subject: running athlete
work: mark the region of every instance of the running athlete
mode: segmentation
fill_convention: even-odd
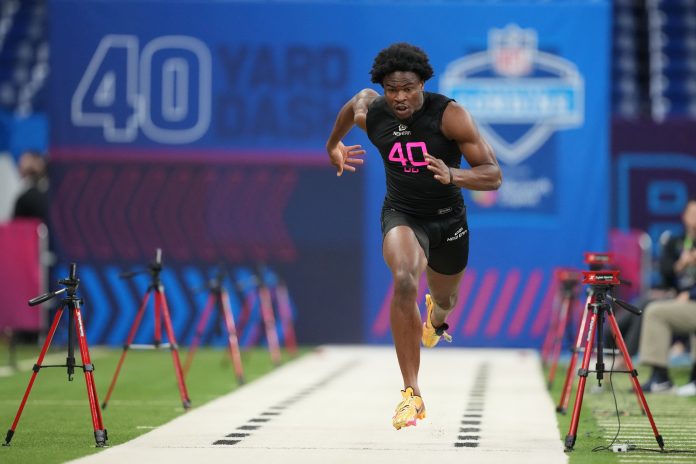
[[[384,96],[371,89],[361,90],[341,108],[326,145],[330,160],[340,177],[344,171],[354,172],[364,161],[359,157],[366,153],[360,145],[345,146],[341,141],[354,125],[366,131],[370,141],[380,150],[386,173],[387,191],[382,210],[383,256],[393,276],[394,290],[390,306],[391,329],[404,386],[402,397],[393,417],[393,426],[397,429],[416,424],[417,419],[425,419],[425,409],[418,383],[421,340],[425,347],[434,347],[442,337],[451,342],[445,319],[456,303],[459,286],[468,260],[469,234],[461,188],[473,190],[494,190],[500,187],[502,180],[501,172],[493,150],[480,134],[470,114],[453,100],[442,95],[424,91],[424,84],[433,74],[428,57],[420,48],[406,43],[396,43],[378,53],[371,68],[371,82],[383,86]],[[422,324],[417,302],[418,284],[423,271],[426,275],[430,294],[426,296],[426,319]],[[462,153],[470,168],[460,167]]]

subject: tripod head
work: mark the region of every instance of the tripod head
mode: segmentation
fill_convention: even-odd
[[[233,282],[236,290],[243,295],[254,291],[261,283],[259,278],[257,274],[245,270],[243,271],[238,271]]]
[[[568,295],[574,293],[576,288],[582,279],[582,274],[579,272],[572,269],[557,269],[555,273],[557,280],[560,281],[564,294]]]
[[[279,279],[276,273],[267,265],[263,263],[258,263],[255,267],[254,272],[260,284],[269,287],[274,287],[278,285]]]
[[[611,270],[605,270],[601,271],[583,271],[584,280],[583,284],[589,285],[596,302],[595,304],[604,304],[607,300],[616,304],[630,312],[636,315],[641,315],[642,311],[638,308],[630,304],[611,295],[611,290],[622,283],[618,276],[621,271]]]
[[[76,276],[76,263],[70,263],[69,277],[58,281],[59,285],[64,285],[64,288],[56,291],[46,293],[29,300],[28,302],[29,306],[35,306],[50,300],[63,292],[67,292],[66,300],[79,300],[76,295],[79,284],[79,280]]]
[[[68,355],[65,365],[45,365],[38,367],[35,364],[35,370],[45,367],[67,367],[68,381],[72,381],[75,367],[80,367],[92,369],[91,363],[89,366],[77,366],[75,362],[74,351],[74,340],[75,334],[74,317],[78,316],[76,321],[79,325],[80,335],[84,337],[83,323],[79,311],[79,307],[83,300],[77,296],[77,290],[80,281],[76,276],[76,263],[71,263],[69,269],[69,277],[58,281],[64,288],[35,297],[28,302],[29,306],[34,306],[50,300],[60,294],[66,292],[66,296],[61,303],[69,308],[68,318]]]
[[[585,263],[588,264],[590,270],[593,271],[606,270],[610,264],[614,264],[614,253],[608,252],[587,252],[583,254],[585,258]],[[628,286],[632,286],[631,282],[624,279],[619,279],[620,283]]]
[[[209,279],[205,285],[205,286],[196,290],[198,292],[202,292],[203,290],[207,290],[211,292],[220,292],[222,289],[224,280],[228,273],[223,264],[221,263],[218,267],[217,271],[212,278]]]
[[[142,274],[149,273],[151,276],[151,287],[157,287],[161,285],[160,275],[163,268],[162,261],[162,252],[161,248],[157,248],[156,251],[155,260],[148,265],[147,269],[143,270],[133,271],[127,271],[120,273],[119,277],[126,279],[132,278],[137,275]]]

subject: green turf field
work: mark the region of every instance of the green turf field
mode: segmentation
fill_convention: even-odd
[[[665,450],[686,450],[691,452],[667,454],[638,450],[620,453],[604,450],[593,451],[594,448],[610,445],[619,430],[615,443],[633,443],[639,448],[659,449],[648,420],[640,411],[627,373],[612,374],[616,402],[616,408],[608,373],[604,377],[603,388],[599,389],[596,374],[590,374],[586,386],[574,450],[569,453],[570,464],[639,463],[696,463],[696,397],[683,398],[670,394],[647,394],[646,398],[657,427],[665,442]],[[563,442],[568,433],[578,377],[574,377],[573,388],[567,415],[558,415],[560,438]],[[558,404],[567,366],[560,365],[551,393],[554,404]],[[669,369],[677,385],[686,384],[690,367]],[[649,378],[650,368],[638,365],[640,383]],[[607,370],[612,361],[605,358]],[[617,407],[619,411],[620,429],[616,411]],[[594,369],[594,364],[590,364],[590,369]]]
[[[58,463],[99,451],[95,444],[84,375],[81,369],[77,369],[73,381],[69,383],[65,368],[48,368],[40,371],[9,447],[0,447],[0,464],[24,463]],[[120,444],[146,432],[184,413],[175,378],[171,353],[167,350],[129,352],[103,418],[110,445]],[[193,408],[238,388],[227,350],[202,348],[197,351],[186,381]],[[19,351],[20,371],[11,373],[7,367],[8,355],[6,345],[0,345],[0,440],[4,444],[6,432],[11,425],[31,374],[31,369],[40,350],[34,347],[22,347]],[[104,397],[122,350],[116,349],[94,348],[90,352],[95,369],[94,375],[100,402]],[[254,348],[243,352],[242,357],[247,383],[274,369],[267,350]],[[64,364],[67,351],[63,348],[51,350],[43,364]],[[187,353],[183,349],[180,353],[182,365]],[[284,353],[283,361],[291,359]]]
[[[40,371],[10,447],[0,447],[0,463],[57,463],[96,452],[83,373],[78,370],[72,382],[68,382],[65,368],[51,368]],[[169,350],[129,353],[108,407],[103,414],[111,445],[123,443],[184,413],[177,388]],[[696,462],[696,454],[660,454],[647,451],[634,451],[618,454],[606,450],[593,452],[593,448],[608,445],[617,432],[618,424],[608,374],[605,378],[604,388],[598,392],[596,376],[591,375],[587,382],[575,450],[569,454],[571,464]],[[696,453],[696,398],[683,398],[662,394],[652,394],[646,396],[659,430],[664,438],[667,450],[686,450]],[[237,386],[227,351],[222,349],[199,349],[187,379],[187,385],[194,408],[219,396],[234,390]],[[38,353],[38,348],[23,347],[19,352],[20,371],[8,374],[6,348],[0,344],[0,439],[4,442],[5,433],[10,426],[31,374],[30,370]],[[644,448],[657,448],[648,420],[640,413],[626,373],[612,376],[622,428],[616,441],[620,443],[630,442]],[[98,392],[102,401],[122,350],[97,348],[91,350]],[[246,377],[249,382],[273,369],[268,351],[261,349],[252,349],[242,353]],[[568,415],[559,415],[559,440],[563,441],[568,431],[575,393],[573,391]],[[565,371],[563,364],[559,369],[551,394],[554,404],[558,401]],[[59,364],[65,361],[65,349],[53,349],[44,364]],[[671,369],[678,385],[685,383],[690,368]],[[638,366],[641,381],[649,375],[649,368]],[[182,364],[187,354],[182,349]]]

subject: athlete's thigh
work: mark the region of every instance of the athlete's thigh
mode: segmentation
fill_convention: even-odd
[[[419,242],[413,229],[406,225],[398,225],[390,229],[385,235],[383,241],[383,255],[386,263],[393,273],[406,271],[408,272],[421,274],[427,265],[427,259],[423,248]]]

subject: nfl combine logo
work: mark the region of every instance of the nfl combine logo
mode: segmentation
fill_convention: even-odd
[[[499,158],[509,165],[517,165],[535,153],[555,131],[580,126],[584,118],[584,87],[582,77],[573,63],[556,55],[540,51],[538,47],[538,37],[535,29],[523,29],[513,23],[501,29],[489,30],[488,50],[471,54],[448,64],[440,80],[440,92],[455,99],[470,111],[478,123],[481,131],[493,146]]]

